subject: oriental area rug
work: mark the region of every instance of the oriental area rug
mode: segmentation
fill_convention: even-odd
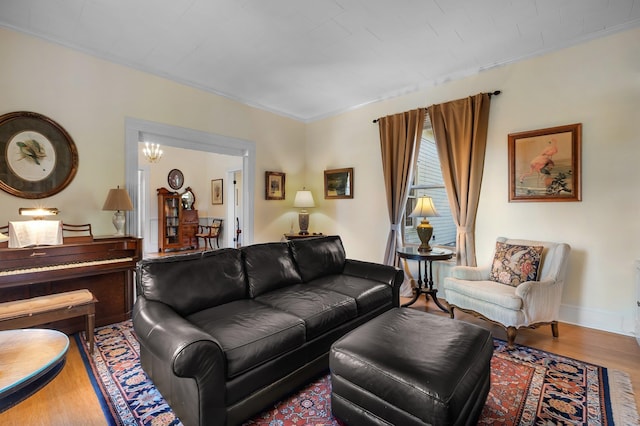
[[[629,376],[625,373],[524,346],[516,345],[515,349],[508,350],[504,341],[494,339],[494,355],[491,362],[491,388],[478,425],[610,425],[631,426],[640,423]],[[96,329],[94,354],[90,356],[81,332],[74,337],[109,425],[148,425],[155,426],[182,425],[141,367],[139,360],[139,346],[130,320]],[[327,373],[247,422],[244,426],[342,426],[341,422],[332,416],[330,403],[331,383]]]

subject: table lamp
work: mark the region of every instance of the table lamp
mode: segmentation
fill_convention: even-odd
[[[299,224],[300,230],[299,235],[308,235],[309,218],[309,214],[306,209],[315,207],[314,200],[311,191],[305,190],[303,187],[303,190],[297,191],[294,201],[294,207],[301,208],[303,209],[299,212]]]
[[[424,196],[418,199],[416,206],[409,216],[412,217],[419,217],[423,218],[421,222],[416,229],[419,239],[420,237],[421,244],[417,250],[421,252],[430,252],[432,249],[429,243],[433,233],[433,227],[426,218],[431,217],[439,216],[436,210],[431,197]]]
[[[115,189],[110,189],[102,210],[115,211],[113,218],[113,224],[116,229],[116,235],[124,235],[125,217],[124,211],[129,211],[133,210],[133,206],[126,189],[122,189],[118,187]]]

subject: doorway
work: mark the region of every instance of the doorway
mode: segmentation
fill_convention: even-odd
[[[148,188],[140,188],[141,184],[145,180],[139,175],[138,160],[138,142],[152,141],[161,145],[212,153],[238,156],[242,158],[242,167],[240,171],[242,178],[238,187],[238,193],[242,200],[234,214],[229,219],[235,222],[235,216],[242,224],[242,234],[243,244],[250,244],[253,240],[254,207],[256,150],[254,142],[185,128],[130,118],[125,119],[125,174],[126,186],[131,198],[134,209],[127,213],[127,233],[144,238],[149,232],[147,213],[150,194]],[[235,224],[229,229],[234,231],[228,234],[235,235]]]

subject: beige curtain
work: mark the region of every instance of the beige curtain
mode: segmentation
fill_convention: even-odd
[[[490,104],[490,96],[486,92],[474,96],[428,107],[441,166],[445,185],[453,217],[457,225],[456,257],[458,265],[476,266],[475,241],[475,223],[483,171]]]
[[[385,251],[385,264],[394,265],[396,249],[401,242],[401,228],[405,205],[407,201],[410,182],[411,172],[415,163],[415,155],[418,151],[425,117],[425,109],[422,108],[378,119],[384,178],[389,218],[391,224]]]

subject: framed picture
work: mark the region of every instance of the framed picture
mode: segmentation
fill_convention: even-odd
[[[342,199],[353,198],[353,181],[354,177],[353,168],[341,168],[343,169],[324,170],[324,199]]]
[[[65,129],[53,120],[38,113],[22,111],[5,114],[0,117],[0,189],[21,198],[34,199],[49,197],[63,190],[74,178],[78,168],[78,154],[77,149],[72,139]]]
[[[285,173],[278,172],[266,171],[265,174],[265,200],[285,200]]]
[[[169,173],[167,178],[169,186],[173,189],[176,190],[180,189],[183,186],[184,182],[184,177],[182,172],[178,169],[172,169]]]
[[[211,181],[211,195],[212,205],[219,205],[223,204],[223,179],[215,179]]]
[[[581,123],[550,128],[509,134],[508,139],[509,174],[509,202],[528,201],[542,202],[549,201],[581,201]]]

